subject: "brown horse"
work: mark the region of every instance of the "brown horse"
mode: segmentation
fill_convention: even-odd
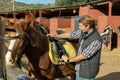
[[[46,29],[43,29],[43,25],[39,24],[36,21],[32,13],[27,11],[26,16],[25,20],[24,20],[20,22],[20,21],[15,23],[14,26],[15,26],[18,31],[19,29],[20,33],[21,39],[16,41],[15,45],[13,49],[15,51],[19,49],[20,49],[20,53],[18,54],[23,55],[25,52],[25,54],[29,61],[30,62],[29,67],[32,72],[38,80],[53,80],[55,78],[60,77],[71,76],[71,80],[75,80],[75,74],[74,65],[72,64],[58,65],[54,65],[51,61],[49,57],[49,40],[47,36],[46,37],[46,33],[48,33]],[[19,62],[19,61],[21,57],[22,56],[18,56],[18,58],[17,62]]]
[[[27,24],[26,24],[27,23],[25,19],[18,19],[14,22],[14,24],[12,25],[13,29],[17,30],[18,32],[15,32],[16,37],[18,35],[21,36],[20,38],[13,41],[13,40],[10,41],[10,45],[9,46],[11,50],[10,51],[8,51],[8,55],[11,55],[11,58],[8,58],[8,56],[6,56],[7,62],[8,64],[15,63],[16,62],[16,58],[18,56],[18,58],[21,58],[22,56],[21,54],[19,55],[20,52],[21,52],[21,47],[22,47],[23,40],[25,36],[24,36],[25,35],[25,32],[24,31],[25,31]],[[49,28],[46,25],[44,25],[44,28],[46,30],[47,33],[44,32],[45,36],[47,33],[50,33],[50,31]],[[17,65],[20,67],[20,62],[17,62],[18,64]],[[42,23],[41,26],[43,26]],[[38,22],[36,24],[38,24]],[[19,34],[19,32],[21,33]],[[39,29],[39,28],[36,28]],[[10,22],[9,22],[10,23]],[[14,47],[13,47],[14,46]],[[7,55],[7,54],[6,54]],[[19,56],[18,56],[19,55]]]

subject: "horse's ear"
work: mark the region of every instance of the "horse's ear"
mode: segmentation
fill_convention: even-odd
[[[32,10],[31,13],[32,11],[33,16],[36,16],[36,10]]]
[[[25,15],[28,15],[29,14],[29,10],[26,10]]]
[[[26,21],[28,18],[29,11],[27,10],[26,9],[25,16]]]

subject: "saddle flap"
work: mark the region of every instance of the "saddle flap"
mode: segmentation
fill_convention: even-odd
[[[54,42],[51,42],[51,48],[53,53],[56,54],[58,53],[58,47],[56,43],[57,42],[52,41]]]

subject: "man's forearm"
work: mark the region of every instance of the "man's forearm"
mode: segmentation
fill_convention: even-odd
[[[75,57],[69,59],[69,62],[77,62],[82,60],[85,59],[83,55],[79,55]]]

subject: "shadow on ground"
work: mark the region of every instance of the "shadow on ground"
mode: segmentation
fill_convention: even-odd
[[[112,73],[111,73],[107,75],[103,76],[99,78],[96,79],[99,80],[120,80],[120,72],[114,72]]]

